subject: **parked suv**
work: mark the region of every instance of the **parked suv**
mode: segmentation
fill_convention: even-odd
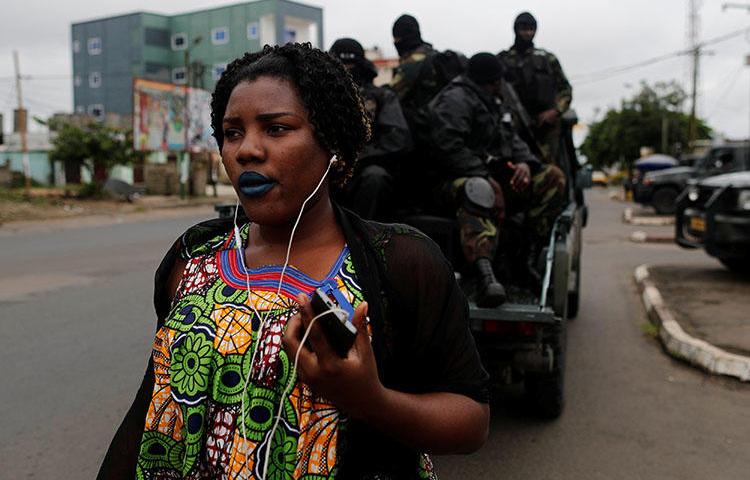
[[[717,258],[730,270],[750,274],[750,171],[719,175],[701,180],[691,180],[688,186],[678,199],[676,218],[676,243],[685,248],[704,248],[708,254]]]
[[[737,171],[750,170],[750,159],[747,155],[750,151],[747,144],[731,144],[711,148],[703,157],[698,159],[692,167],[688,166],[676,167],[647,173],[640,182],[634,184],[633,188],[634,200],[644,205],[653,207],[660,214],[674,214],[677,198],[687,185],[689,179],[698,179]]]

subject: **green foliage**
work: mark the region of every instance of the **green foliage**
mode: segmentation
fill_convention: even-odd
[[[113,166],[130,164],[136,159],[137,155],[133,148],[133,140],[132,129],[119,129],[94,121],[80,125],[69,122],[51,119],[49,123],[50,129],[58,133],[53,142],[53,149],[50,153],[50,159],[57,161],[70,162],[84,166],[90,170],[95,166],[101,166],[108,172]]]
[[[641,89],[631,99],[622,100],[620,109],[609,109],[602,120],[590,125],[588,135],[580,149],[586,155],[594,168],[609,166],[622,159],[629,162],[639,158],[640,147],[652,147],[655,152],[678,156],[689,143],[689,116],[683,110],[687,97],[684,91],[675,81],[655,83],[652,87],[645,82],[641,82]],[[698,139],[710,137],[711,130],[702,119],[697,119],[697,135]],[[663,152],[662,145],[663,125],[666,119],[667,149]]]

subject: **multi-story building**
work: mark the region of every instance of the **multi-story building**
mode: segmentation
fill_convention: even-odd
[[[106,114],[131,115],[133,111],[133,78],[141,78],[178,84],[188,84],[188,71],[190,86],[211,90],[229,61],[249,51],[256,51],[266,44],[278,44],[290,42],[310,42],[315,46],[322,47],[322,9],[286,0],[259,0],[170,16],[141,12],[76,23],[71,26],[74,86],[74,107],[76,112],[103,118]]]

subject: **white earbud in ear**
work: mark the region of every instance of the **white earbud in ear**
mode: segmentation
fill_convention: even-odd
[[[338,160],[336,156],[337,155],[333,155],[329,161],[330,166],[331,165],[332,165],[339,161]]]

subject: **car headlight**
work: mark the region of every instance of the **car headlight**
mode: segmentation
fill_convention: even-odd
[[[698,187],[694,186],[689,186],[687,196],[690,201],[693,202],[697,201],[699,198],[699,191]]]
[[[737,205],[740,210],[750,210],[750,190],[741,190],[738,196],[738,203]]]

